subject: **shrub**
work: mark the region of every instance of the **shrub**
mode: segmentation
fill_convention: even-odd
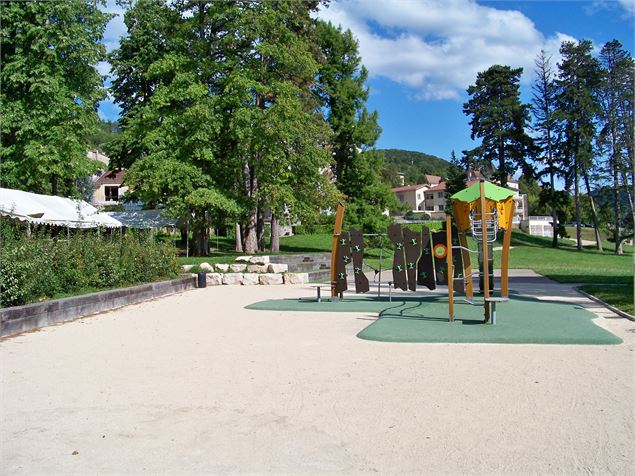
[[[117,232],[110,236],[99,236],[93,231],[73,232],[70,238],[60,236],[56,238],[48,234],[35,234],[29,237],[17,233],[4,223],[2,233],[2,247],[0,251],[0,305],[5,306],[15,306],[49,299],[60,294],[73,294],[88,289],[109,289],[176,277],[179,271],[176,250],[173,244],[154,240],[150,234],[130,232],[121,237]]]

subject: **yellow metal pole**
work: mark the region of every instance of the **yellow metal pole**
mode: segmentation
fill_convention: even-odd
[[[331,296],[334,297],[337,295],[334,285],[336,281],[336,269],[338,241],[342,228],[344,212],[344,204],[338,203],[336,214],[332,243],[331,266]]]
[[[446,232],[447,254],[446,258],[447,260],[447,270],[448,288],[449,320],[451,323],[454,319],[453,287],[453,271],[452,238],[452,229],[451,216],[448,214],[446,214]]]
[[[503,245],[501,263],[501,297],[508,297],[509,294],[508,281],[509,255],[512,232],[512,225],[515,207],[515,203],[512,198],[510,212],[506,222],[506,227],[503,241]]]
[[[488,322],[489,318],[489,301],[490,296],[489,281],[489,272],[488,239],[486,215],[485,181],[481,178],[480,183],[480,202],[481,214],[482,236],[483,271],[484,293],[484,312],[485,322]]]

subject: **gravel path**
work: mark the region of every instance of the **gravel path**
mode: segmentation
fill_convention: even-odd
[[[549,299],[565,299],[590,308],[601,315],[595,322],[624,339],[624,344],[613,346],[398,344],[363,341],[355,337],[376,315],[247,311],[243,305],[268,298],[311,296],[315,291],[306,286],[225,286],[190,291],[0,341],[1,382],[0,462],[1,474],[73,474],[330,473],[502,474],[521,473],[634,473],[634,369],[635,325],[574,292],[570,286],[554,284],[530,272],[516,271],[509,287]]]

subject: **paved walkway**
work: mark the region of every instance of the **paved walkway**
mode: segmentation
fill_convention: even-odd
[[[624,344],[612,346],[413,344],[378,343],[357,339],[355,335],[375,319],[375,315],[249,311],[243,305],[268,298],[296,298],[314,293],[308,286],[224,286],[191,291],[0,341],[1,382],[0,459],[3,474],[83,474],[320,473],[342,474],[365,473],[455,474],[571,473],[629,474],[633,472],[635,435],[633,414],[635,323],[611,314],[573,291],[570,286],[554,284],[531,273],[517,274],[509,285],[513,289],[548,299],[567,299],[601,314],[596,323],[623,338]]]

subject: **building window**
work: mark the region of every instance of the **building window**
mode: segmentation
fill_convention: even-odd
[[[435,194],[426,194],[426,199],[433,199],[434,195]]]
[[[437,207],[437,211],[442,211],[444,210],[444,206],[442,205],[438,205]]]
[[[437,197],[440,198],[444,198],[444,192],[438,192],[438,193]]]
[[[428,211],[434,211],[434,206],[430,206],[426,205],[425,210]]]
[[[118,194],[119,186],[115,185],[116,186],[104,186],[105,194],[105,200],[108,201],[118,201]]]

